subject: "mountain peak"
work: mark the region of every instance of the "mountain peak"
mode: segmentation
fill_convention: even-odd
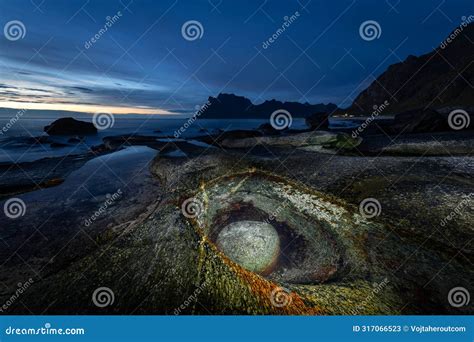
[[[315,113],[325,112],[329,113],[334,111],[338,107],[334,104],[318,104],[312,105],[307,103],[291,102],[282,102],[274,99],[266,101],[255,106],[248,98],[232,94],[221,93],[216,97],[209,97],[208,104],[202,112],[201,115],[202,118],[229,118],[252,119],[269,119],[272,113],[280,109],[288,111],[294,117],[307,117]]]
[[[418,57],[411,55],[402,62],[393,64],[366,89],[359,94],[347,111],[356,114],[370,114],[375,106],[379,106],[387,100],[390,104],[383,114],[390,114],[422,108],[428,108],[441,111],[451,107],[474,108],[474,66],[472,62],[474,54],[474,23],[463,23],[450,34],[434,51]]]

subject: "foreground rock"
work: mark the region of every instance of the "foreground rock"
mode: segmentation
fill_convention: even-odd
[[[355,148],[359,155],[378,156],[382,155],[403,156],[417,156],[421,157],[436,156],[474,156],[474,136],[470,131],[451,132],[420,133],[414,134],[405,134],[398,136],[388,136],[383,134],[364,137],[361,144]]]
[[[329,124],[329,113],[325,112],[320,112],[312,114],[305,119],[306,123],[310,128],[311,130],[326,129],[328,128]]]
[[[130,135],[121,135],[117,136],[103,137],[104,148],[111,151],[119,150],[128,146],[147,146],[160,152],[160,154],[167,154],[176,152],[180,152],[184,155],[190,155],[201,152],[204,148],[202,146],[198,146],[182,139],[168,138],[158,138],[154,136]]]
[[[69,117],[67,118],[61,118],[55,121],[49,125],[44,127],[45,132],[50,135],[88,135],[97,134],[97,128],[91,123],[77,120],[73,118]]]
[[[234,130],[230,131],[219,132],[216,134],[209,134],[197,137],[194,139],[201,141],[205,143],[219,146],[220,142],[228,139],[232,140],[250,138],[256,137],[260,137],[264,136],[264,132],[257,130]]]
[[[32,162],[10,163],[0,163],[0,198],[43,189],[59,185],[74,171],[78,169],[88,161],[96,157],[111,152],[105,150],[101,145],[93,149],[95,150],[87,153],[71,155],[60,157],[45,158]]]
[[[446,294],[455,286],[468,287],[474,279],[474,274],[470,262],[474,255],[472,247],[474,213],[466,209],[455,219],[441,225],[441,221],[462,203],[469,207],[469,194],[474,192],[472,176],[473,157],[453,158],[368,157],[330,155],[277,146],[267,146],[273,157],[263,157],[251,150],[224,152],[216,148],[187,158],[156,157],[150,168],[161,185],[153,190],[155,206],[135,219],[102,229],[93,250],[84,251],[80,247],[68,248],[68,254],[74,252],[75,259],[61,265],[60,254],[44,274],[9,309],[10,313],[25,313],[25,306],[34,313],[45,313],[178,314],[418,314],[472,313],[472,307],[452,308]],[[249,271],[248,259],[242,260],[228,251],[222,243],[224,229],[235,224],[241,225],[249,221],[272,226],[277,231],[279,250],[273,242],[257,272]],[[90,297],[102,285],[114,291],[114,304],[103,308],[96,307]],[[30,276],[31,270],[24,264],[38,259],[19,260],[4,267],[1,274],[9,275],[11,270],[22,270],[20,279]],[[368,197],[378,209],[372,219],[358,207]],[[0,300],[8,298],[8,290]],[[282,250],[277,259],[272,256]]]
[[[361,138],[354,139],[348,135],[343,133],[336,133],[324,131],[315,131],[302,133],[277,136],[261,136],[237,139],[226,138],[220,141],[220,146],[224,148],[251,148],[258,145],[304,148],[309,149],[314,148],[319,151],[323,147],[329,149],[352,149],[360,144],[362,140]]]

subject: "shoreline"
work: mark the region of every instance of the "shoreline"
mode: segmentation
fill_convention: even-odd
[[[19,163],[0,162],[0,174],[4,182],[0,183],[0,199],[5,197],[56,186],[62,183],[71,172],[78,169],[88,161],[100,156],[116,152],[127,146],[148,146],[162,153],[170,153],[174,151],[187,151],[192,154],[194,150],[200,149],[193,141],[206,143],[202,146],[213,146],[221,149],[246,148],[259,143],[260,139],[265,139],[265,144],[270,144],[274,141],[287,137],[285,144],[301,135],[335,135],[349,133],[349,130],[310,131],[306,130],[292,131],[282,136],[268,135],[260,130],[238,130],[214,134],[202,135],[186,139],[175,139],[169,136],[163,136],[158,133],[154,136],[130,135],[107,136],[102,139],[102,144],[85,153],[72,154],[59,157],[46,157],[38,160]],[[392,137],[382,133],[378,134],[364,134],[359,145],[346,149],[337,149],[338,154],[364,157],[375,156],[385,156],[400,157],[421,156],[425,158],[455,155],[464,156],[474,155],[474,138],[470,131],[453,132],[413,133],[396,136],[397,141],[392,141]],[[333,148],[322,140],[320,148],[313,150],[323,153],[332,153]],[[263,138],[248,138],[252,136]]]
[[[335,226],[315,240],[330,239],[342,254],[344,268],[322,268],[316,279],[329,277],[331,281],[302,283],[289,277],[284,286],[305,301],[287,307],[288,313],[310,313],[313,308],[319,308],[319,314],[347,314],[371,289],[371,284],[387,278],[389,282],[386,289],[372,302],[358,309],[361,314],[382,314],[393,313],[412,314],[449,313],[452,309],[444,300],[444,287],[452,284],[452,273],[470,275],[465,268],[466,259],[457,252],[469,253],[470,215],[442,227],[442,219],[470,189],[474,189],[469,166],[474,156],[421,158],[413,165],[414,157],[361,156],[335,155],[307,151],[300,148],[267,145],[252,150],[195,148],[185,157],[170,157],[157,152],[151,162],[144,165],[151,174],[152,187],[146,182],[134,187],[139,193],[116,203],[121,205],[146,195],[147,208],[133,210],[117,207],[108,215],[113,216],[120,212],[130,219],[115,219],[113,225],[98,221],[89,233],[97,237],[98,244],[84,248],[76,244],[67,249],[74,257],[60,255],[47,267],[48,273],[35,283],[23,299],[32,310],[44,307],[49,294],[54,293],[57,301],[47,309],[49,314],[77,312],[90,314],[98,312],[96,307],[74,305],[87,299],[96,284],[108,284],[120,300],[107,313],[128,312],[132,309],[141,314],[168,314],[193,292],[193,284],[207,283],[214,284],[200,294],[199,300],[212,312],[268,314],[275,313],[275,307],[262,305],[274,286],[262,277],[255,277],[215,252],[209,241],[199,253],[201,230],[193,227],[198,223],[181,215],[181,202],[190,197],[201,199],[217,197],[220,201],[210,201],[216,208],[205,209],[204,214],[212,216],[204,222],[215,222],[215,226],[225,225],[233,211],[249,210],[245,213],[255,220],[267,217],[258,213],[262,210],[271,212],[276,221],[290,225],[311,215],[316,220],[327,219],[326,210],[332,213],[330,224]],[[358,203],[365,198],[376,198],[381,204],[381,215],[368,221],[359,217]],[[7,280],[13,284],[31,271],[21,267],[19,261],[9,261],[9,269],[20,266]],[[426,286],[422,287],[444,263],[452,259],[457,260]],[[241,287],[240,278],[252,279],[252,284],[260,288]],[[97,210],[106,199],[101,190],[102,195],[90,205]],[[405,266],[394,276],[385,269],[386,264],[395,269]],[[198,307],[187,313],[204,314],[209,312]],[[54,231],[50,244],[63,236]],[[403,264],[416,251],[420,257]],[[411,297],[421,291],[432,296]],[[407,302],[411,303],[399,311],[394,309]],[[23,309],[17,305],[11,312],[19,313]],[[439,179],[445,179],[446,186],[438,186]],[[324,245],[318,248],[325,251],[332,245]],[[432,235],[434,227],[443,233]],[[150,288],[149,284],[159,282],[160,286]],[[157,303],[154,298],[167,298]],[[358,223],[349,229],[345,225]],[[285,277],[285,272],[274,277]],[[79,217],[68,215],[75,221]],[[430,242],[420,246],[427,238]],[[288,204],[278,210],[283,202]],[[241,298],[248,298],[242,305]],[[47,210],[58,210],[55,206]],[[252,206],[261,208],[255,211]]]

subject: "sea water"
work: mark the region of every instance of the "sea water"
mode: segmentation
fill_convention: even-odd
[[[48,157],[58,157],[70,154],[79,154],[87,152],[93,146],[101,145],[103,137],[132,134],[161,137],[173,137],[176,131],[183,127],[187,127],[179,138],[189,138],[226,131],[241,129],[254,129],[270,121],[263,119],[198,119],[188,126],[189,117],[177,116],[143,115],[114,115],[114,125],[104,130],[99,130],[97,134],[84,137],[83,143],[73,143],[67,142],[72,136],[61,136],[49,137],[49,142],[56,142],[67,146],[51,147],[49,143],[39,144],[33,144],[31,139],[47,135],[44,131],[44,127],[61,117],[72,117],[83,121],[92,122],[92,115],[63,112],[48,112],[47,115],[39,111],[28,111],[13,124],[8,124],[17,111],[2,109],[0,113],[0,163],[13,163],[32,161]],[[291,127],[297,129],[307,128],[303,118],[294,118]]]

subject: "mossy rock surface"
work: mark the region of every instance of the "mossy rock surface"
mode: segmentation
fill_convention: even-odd
[[[409,169],[410,158],[382,158],[374,159],[329,155],[292,149],[275,148],[272,152],[284,158],[249,153],[210,151],[185,158],[157,157],[151,166],[152,173],[162,183],[156,195],[157,201],[148,213],[127,224],[109,228],[97,238],[97,247],[68,264],[63,270],[46,274],[22,296],[22,300],[11,307],[11,313],[24,311],[23,304],[36,311],[48,309],[47,313],[147,314],[362,314],[472,313],[472,306],[454,310],[447,300],[448,290],[456,285],[473,283],[472,247],[465,244],[472,236],[472,218],[469,214],[448,227],[437,226],[434,235],[432,226],[455,207],[455,202],[474,186],[468,171],[445,160],[422,161]],[[278,233],[281,252],[277,261],[268,272],[252,272],[225,255],[216,243],[220,230],[237,219],[257,221],[272,225]],[[382,209],[380,215],[369,219],[360,214],[359,202],[367,197],[374,197],[380,201]],[[93,304],[92,295],[98,287],[109,287],[114,294],[114,303],[102,309]],[[443,195],[434,186],[444,176],[448,179],[442,186]],[[196,204],[194,211],[186,212],[184,203]],[[440,210],[430,215],[429,201]],[[448,176],[446,170],[456,170]]]

